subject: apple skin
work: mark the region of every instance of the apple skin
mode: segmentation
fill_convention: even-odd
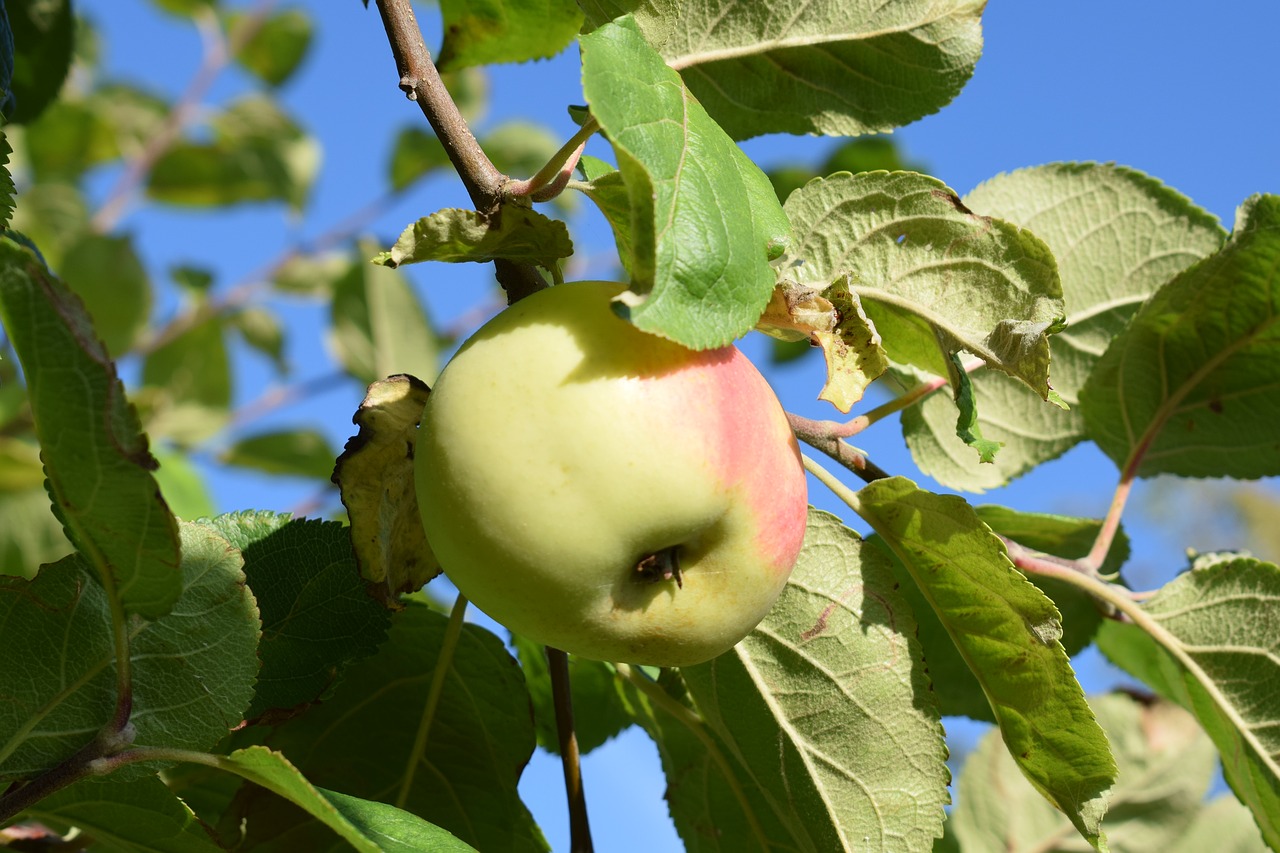
[[[416,491],[428,540],[448,577],[471,602],[507,628],[538,642],[592,659],[665,666],[696,665],[729,650],[763,618],[787,581],[802,543],[807,511],[806,483],[797,445],[778,400],[753,364],[734,347],[698,352],[639,330],[615,314],[610,303],[626,287],[606,281],[556,285],[519,301],[482,327],[449,362],[428,397],[415,448]],[[643,560],[656,554],[676,557],[679,573],[641,570]]]

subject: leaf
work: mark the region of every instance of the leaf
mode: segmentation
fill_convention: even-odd
[[[827,379],[819,398],[828,402],[846,414],[863,396],[867,387],[888,369],[889,363],[882,341],[874,325],[865,312],[858,296],[846,279],[834,283],[826,292],[826,299],[820,296],[815,297],[832,305],[839,317],[834,329],[814,331],[813,339],[822,347],[826,361]]]
[[[185,454],[162,447],[152,451],[160,464],[154,475],[166,502],[175,516],[180,519],[189,520],[215,515],[214,505],[201,473]]]
[[[1217,853],[1256,853],[1262,843],[1257,827],[1249,811],[1233,796],[1227,794],[1215,798],[1199,810],[1190,829],[1183,834],[1173,846],[1164,849],[1170,853],[1198,853],[1211,849]]]
[[[165,11],[175,15],[191,17],[205,10],[217,8],[220,0],[151,0],[152,4]]]
[[[560,53],[578,34],[583,18],[576,3],[566,0],[442,0],[440,4],[444,27],[444,38],[437,63],[442,69],[453,70],[465,67],[546,59]]]
[[[1203,811],[1203,801],[1216,766],[1212,745],[1191,716],[1177,706],[1161,702],[1140,702],[1123,693],[1094,697],[1091,704],[1108,737],[1119,768],[1106,823],[1108,839],[1114,849],[1131,853],[1165,851],[1174,846]],[[963,850],[1033,851],[1070,849],[1062,840],[1072,830],[1067,818],[1044,801],[1020,773],[994,730],[968,756],[958,782],[958,803],[947,826]]]
[[[7,575],[29,578],[34,576],[39,566],[56,561],[75,550],[65,536],[63,528],[51,510],[48,493],[40,485],[20,491],[0,490],[0,576]]]
[[[223,515],[205,522],[242,552],[246,578],[256,597],[261,614],[262,638],[258,650],[262,665],[246,717],[254,720],[271,711],[289,711],[328,696],[350,665],[374,653],[385,637],[390,620],[387,611],[370,596],[356,566],[348,529],[339,523],[314,520],[291,520],[285,515],[243,512]]]
[[[75,23],[70,0],[38,0],[38,2],[10,3],[7,14],[15,49],[10,87],[16,104],[6,117],[8,123],[19,124],[31,122],[57,97],[70,69],[73,51]]]
[[[320,164],[320,146],[268,97],[255,95],[241,98],[211,120],[212,142],[184,140],[169,147],[149,171],[146,189],[150,198],[170,204],[201,207],[230,205],[247,202],[282,201],[298,212],[305,205]]]
[[[1010,564],[1004,547],[960,497],[927,494],[905,478],[896,477],[873,482],[859,491],[856,511],[876,530],[907,568],[983,687],[1007,747],[1028,780],[1047,800],[1065,813],[1079,832],[1097,849],[1106,850],[1100,826],[1116,771],[1104,736],[1086,702],[1060,641],[1062,630],[1060,615],[1051,601],[1024,579]]]
[[[705,664],[681,670],[697,708],[740,764],[741,786],[758,787],[791,836],[796,850],[928,849],[932,838],[941,834],[948,776],[941,726],[914,634],[915,624],[883,556],[828,514],[812,511],[801,557],[780,599],[762,623],[733,650]],[[693,827],[676,819],[688,847]]]
[[[40,182],[57,181],[76,182],[87,171],[93,167],[112,160],[119,156],[114,129],[104,116],[103,111],[84,101],[56,100],[49,105],[38,118],[27,127],[23,136],[26,159],[36,180]]]
[[[88,234],[70,246],[63,257],[60,267],[63,280],[85,303],[95,330],[111,355],[118,356],[128,353],[146,329],[152,306],[152,289],[147,273],[135,251],[131,237]]]
[[[83,196],[74,185],[56,183],[37,183],[24,189],[21,202],[14,211],[10,225],[11,233],[16,231],[23,234],[38,246],[50,269],[59,269],[62,255],[66,248],[75,243],[88,228],[89,213]]]
[[[71,541],[92,559],[94,567],[126,612],[154,618],[168,612],[181,591],[177,524],[160,495],[152,471],[157,465],[109,356],[95,336],[82,302],[28,252],[8,240],[0,240],[0,320],[23,366],[51,499]]]
[[[573,250],[566,225],[520,205],[507,204],[494,217],[488,217],[476,211],[452,208],[441,210],[418,220],[404,230],[390,251],[381,253],[373,259],[374,263],[393,268],[404,264],[428,261],[485,263],[501,259],[519,263],[537,264],[549,270],[558,270],[557,261],[572,254]]]
[[[935,179],[913,173],[866,172],[858,175],[840,174],[812,182],[789,197],[785,208],[794,228],[793,244],[777,263],[782,279],[823,289],[847,274],[890,359],[941,376],[949,375],[948,356],[964,349],[1030,386],[1043,398],[1049,398],[1049,336],[1062,327],[1063,307],[1056,267],[1050,250],[1032,234],[1011,224],[971,214],[945,185]]]
[[[1192,711],[1221,753],[1224,775],[1238,797],[1251,809],[1269,847],[1280,847],[1280,727],[1275,716],[1280,705],[1280,663],[1274,653],[1280,642],[1280,626],[1272,616],[1280,599],[1280,567],[1242,556],[1194,568],[1169,583],[1143,605],[1145,619],[1132,626],[1108,621],[1101,629],[1097,643],[1106,656],[1161,695]]]
[[[16,190],[9,167],[10,161],[10,155],[14,153],[2,126],[0,126],[0,229],[7,229],[14,210]],[[0,9],[0,25],[5,25],[4,12]],[[0,90],[0,101],[4,96],[4,90]]]
[[[902,413],[903,432],[919,468],[945,486],[977,492],[996,487],[1063,453],[1085,437],[1085,423],[1077,407],[1080,390],[1104,350],[1146,298],[1173,275],[1219,248],[1226,234],[1215,218],[1189,202],[1186,198],[1140,172],[1108,164],[1059,163],[1012,172],[987,181],[967,195],[964,203],[975,211],[999,216],[1029,229],[1046,242],[1058,261],[1068,326],[1051,338],[1053,389],[1073,408],[1066,413],[1044,405],[1039,399],[998,373],[983,369],[971,375],[984,433],[1005,445],[993,465],[979,465],[953,435],[954,406],[943,394],[933,394]]]
[[[362,577],[372,585],[375,592],[386,605],[396,607],[399,594],[414,592],[442,571],[425,537],[415,493],[413,453],[418,423],[425,407],[427,387],[413,376],[394,376],[384,381],[373,383],[352,420],[360,428],[357,435],[348,440],[332,475],[339,488],[350,518],[351,535]]]
[[[330,313],[331,327],[330,344],[339,362],[355,377],[367,385],[396,374],[410,373],[434,379],[439,370],[443,343],[432,327],[423,305],[402,273],[357,260],[334,285]],[[374,250],[370,244],[360,243],[355,250],[358,258],[366,257]]]
[[[885,136],[866,136],[847,140],[841,144],[816,168],[794,164],[771,169],[767,173],[779,198],[784,201],[793,192],[814,179],[839,172],[857,173],[871,171],[911,171],[926,173],[930,171],[928,167],[906,158],[899,150],[895,137]]]
[[[326,436],[318,430],[303,428],[260,433],[239,439],[220,455],[220,461],[225,464],[254,469],[269,474],[323,479],[327,481],[332,475],[337,453],[330,448]]]
[[[267,16],[259,23],[254,20],[255,30],[240,46],[234,58],[240,65],[271,87],[279,87],[291,77],[305,58],[313,38],[313,29],[310,16],[300,8],[289,8]],[[226,30],[232,40],[237,29],[253,21],[253,16],[245,13],[232,13],[227,17]]]
[[[400,192],[433,171],[447,168],[451,163],[441,142],[433,133],[415,126],[401,127],[396,136],[389,164],[389,182],[393,191]]]
[[[151,410],[148,419],[148,431],[155,435],[168,437],[179,443],[191,443],[205,439],[219,431],[229,418],[233,378],[223,325],[223,317],[213,316],[183,331],[177,336],[147,354],[142,369],[145,398]]]
[[[322,253],[293,255],[273,271],[272,284],[281,293],[331,298],[338,281],[350,273],[353,266],[366,264],[366,258],[358,258],[347,252]]]
[[[706,113],[679,77],[643,39],[633,19],[623,18],[582,37],[583,87],[591,110],[613,146],[627,191],[631,210],[630,256],[624,263],[631,277],[631,292],[620,297],[636,326],[699,350],[723,346],[753,327],[768,303],[776,279],[767,262],[784,245],[789,226],[766,177]]]
[[[230,322],[248,346],[269,358],[278,374],[285,374],[289,372],[289,364],[286,358],[284,331],[278,318],[274,313],[264,308],[250,305],[240,309],[230,316]]]
[[[579,161],[579,169],[587,180],[570,184],[571,188],[583,193],[596,205],[611,227],[620,262],[629,271],[633,259],[632,238],[631,204],[622,173],[603,161],[585,154]]]
[[[973,388],[970,378],[957,354],[952,353],[949,358],[954,369],[950,373],[956,391],[955,400],[959,413],[955,434],[968,446],[977,451],[980,463],[993,463],[1002,443],[986,439],[982,436],[976,403],[974,399]]]
[[[443,853],[474,853],[474,849],[440,827],[434,826],[412,814],[385,804],[363,800],[314,786],[280,753],[256,746],[234,752],[219,763],[295,804],[317,821],[335,832],[361,853],[410,853],[423,850],[439,851]],[[320,833],[321,844],[331,837]]]
[[[384,802],[400,798],[402,786],[408,785],[401,807],[445,829],[480,850],[536,851],[549,849],[517,794],[517,780],[535,745],[529,701],[519,669],[496,636],[474,625],[464,625],[425,748],[414,744],[448,619],[413,600],[394,617],[389,637],[377,654],[351,669],[332,696],[304,714],[263,733],[269,745],[283,753],[313,784]],[[283,814],[262,797],[244,798],[248,843],[288,832],[294,849],[315,850],[313,830],[303,816]]]
[[[0,124],[4,121],[15,105],[15,101],[12,91],[12,78],[14,62],[14,48],[13,37],[6,10],[0,9]],[[0,139],[4,134],[0,132]]]
[[[1274,390],[1280,379],[1280,290],[1275,284],[1280,264],[1280,196],[1252,196],[1240,207],[1232,236],[1219,252],[1186,269],[1152,296],[1108,347],[1081,392],[1081,406],[1089,435],[1121,468],[1135,466],[1138,477],[1169,473],[1181,476],[1255,478],[1280,473],[1280,444],[1274,440],[1276,423],[1280,418],[1280,397]]]
[[[222,850],[186,805],[172,793],[158,776],[151,775],[123,781],[115,779],[83,781],[47,796],[23,814],[26,819],[39,821],[45,824],[74,826],[93,839],[95,849],[134,853],[213,853]]]
[[[569,660],[569,680],[574,719],[574,730],[580,754],[584,755],[613,738],[631,725],[632,720],[617,687],[617,677],[611,664],[570,655]],[[545,646],[513,634],[512,644],[520,661],[526,685],[532,700],[538,745],[553,755],[560,754],[555,710]]]
[[[845,136],[888,131],[937,111],[952,100],[969,79],[981,52],[981,0],[916,0],[888,4],[871,0],[832,0],[761,7],[718,0],[678,4],[678,22],[669,22],[670,11],[664,3],[642,6],[635,12],[643,30],[670,34],[659,43],[666,62],[681,72],[690,90],[735,140],[772,132]]]
[[[76,554],[46,567],[31,581],[0,577],[0,632],[6,652],[0,663],[0,779],[26,779],[54,766],[88,742],[115,712],[115,670],[110,608],[105,590],[91,580],[87,563]],[[132,622],[130,639],[133,745],[198,750],[209,748],[239,723],[250,700],[257,671],[258,611],[242,572],[239,554],[221,537],[198,525],[182,524],[182,594],[169,612],[156,620]],[[32,679],[33,663],[49,677]]]

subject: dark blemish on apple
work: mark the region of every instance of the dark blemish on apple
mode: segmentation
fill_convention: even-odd
[[[635,571],[642,582],[652,583],[674,580],[679,588],[683,587],[681,570],[679,565],[678,552],[678,546],[672,546],[642,557],[635,565]]]

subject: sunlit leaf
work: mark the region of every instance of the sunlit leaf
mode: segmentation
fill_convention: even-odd
[[[420,219],[406,228],[391,249],[376,256],[373,262],[393,268],[404,264],[428,261],[485,263],[500,259],[521,263],[537,264],[549,270],[558,270],[558,260],[572,254],[573,250],[567,227],[562,221],[551,219],[526,207],[512,204],[504,207],[494,216],[486,216],[477,211],[453,208],[441,210]]]
[[[700,350],[725,345],[754,326],[771,297],[776,278],[768,264],[786,242],[788,222],[765,175],[712,120],[676,74],[643,39],[633,20],[625,17],[582,38],[584,92],[593,114],[614,147],[630,206],[629,258],[623,262],[631,276],[631,290],[620,297],[636,326]]]
[[[325,435],[316,429],[303,428],[264,432],[240,438],[222,453],[220,459],[225,464],[254,469],[270,474],[323,479],[327,481],[332,474],[337,452],[331,448]]]
[[[1253,196],[1240,207],[1232,236],[1219,252],[1187,269],[1155,293],[1113,340],[1081,391],[1081,405],[1089,435],[1120,466],[1135,465],[1139,477],[1171,472],[1178,475],[1253,478],[1280,473],[1280,444],[1273,439],[1280,416],[1280,396],[1274,392],[1280,380],[1280,290],[1275,284],[1280,265],[1280,195]]]
[[[450,161],[442,144],[434,134],[417,126],[408,126],[400,129],[395,139],[389,164],[389,181],[393,190],[401,191],[432,171],[449,167]]]
[[[225,423],[232,398],[232,375],[222,319],[215,316],[196,324],[148,354],[143,365],[142,379],[150,395],[149,402],[153,410],[148,420],[148,431],[182,442],[195,441],[212,435]]]
[[[22,363],[53,505],[69,536],[82,551],[93,556],[93,564],[126,611],[150,617],[162,616],[179,596],[182,582],[178,569],[179,551],[176,523],[160,495],[151,472],[157,465],[109,356],[94,333],[82,302],[28,252],[8,240],[0,240],[0,320]]]
[[[286,82],[295,72],[306,56],[313,37],[313,30],[310,16],[300,8],[288,8],[267,16],[254,30],[251,36],[241,44],[235,58],[238,63],[270,86],[277,87]],[[251,18],[245,13],[234,13],[228,18],[227,31],[234,34],[237,28],[247,25]]]
[[[1240,800],[1250,807],[1268,845],[1280,847],[1280,662],[1274,652],[1280,645],[1280,624],[1273,617],[1280,602],[1280,567],[1253,559],[1238,558],[1213,562],[1183,574],[1165,586],[1142,606],[1148,619],[1136,624],[1105,623],[1099,634],[1099,646],[1109,658],[1162,695],[1192,711],[1221,753],[1224,775]]]

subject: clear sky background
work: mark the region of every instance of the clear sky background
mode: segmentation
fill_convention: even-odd
[[[1229,3],[1078,0],[1072,3],[992,0],[984,17],[986,49],[971,82],[947,109],[895,133],[903,152],[962,194],[1000,172],[1060,160],[1115,161],[1158,177],[1231,225],[1236,206],[1252,192],[1280,192],[1280,81],[1275,44],[1280,32],[1280,2],[1259,0]],[[314,238],[384,191],[390,143],[397,127],[425,123],[416,105],[404,98],[377,13],[357,0],[301,1],[317,23],[317,37],[301,72],[281,92],[281,101],[324,146],[324,162],[311,205],[300,220],[269,204],[213,214],[136,206],[120,227],[133,232],[157,282],[173,263],[196,263],[217,271],[219,287],[231,286],[272,260],[287,246]],[[637,729],[587,756],[584,773],[599,851],[661,851],[679,848],[661,797],[664,786],[655,751]],[[98,25],[108,73],[175,96],[185,88],[199,62],[202,47],[193,28],[142,0],[77,0],[76,8]],[[477,125],[481,132],[513,117],[535,118],[566,139],[574,130],[564,106],[582,101],[575,47],[552,61],[494,69],[490,76],[490,109]],[[979,499],[1027,509],[1102,516],[1109,501],[1116,468],[1091,447],[1081,447],[1007,488]],[[407,269],[437,325],[450,326],[493,295],[488,268],[424,265]],[[210,468],[210,482],[219,511],[253,508],[286,511],[316,496],[314,485],[249,474],[230,475]],[[348,382],[245,427],[320,427],[340,448],[364,389]],[[1136,549],[1129,580],[1140,587],[1159,583],[1183,564],[1184,547],[1226,547],[1231,542],[1193,542],[1167,537],[1142,517],[1125,518]],[[274,304],[288,320],[295,382],[333,371],[324,343],[325,306],[283,301]],[[539,754],[527,770],[521,790],[556,851],[568,849],[559,763]],[[468,206],[457,178],[447,174],[428,180],[370,225],[370,233],[387,245],[409,221],[444,206]],[[787,408],[812,416],[835,417],[835,411],[814,400],[822,382],[820,358],[767,372]],[[610,235],[584,202],[572,221],[582,277],[608,275],[615,266]],[[762,166],[796,159],[819,163],[836,140],[766,136],[743,146]],[[917,476],[895,423],[885,421],[858,440],[891,473]],[[250,353],[236,351],[238,401],[253,401],[274,383],[264,361]],[[216,105],[253,88],[249,78],[232,67],[217,80],[210,101]],[[1088,653],[1077,664],[1087,691],[1107,689],[1116,676]],[[438,13],[426,4],[419,7],[429,46],[439,45]],[[95,192],[105,193],[118,174],[109,168],[94,178]],[[849,512],[815,490],[813,502],[848,519]],[[955,723],[960,751],[972,742],[973,728]],[[742,347],[759,362],[764,343],[748,337]],[[592,152],[607,157],[607,148],[596,142]]]

